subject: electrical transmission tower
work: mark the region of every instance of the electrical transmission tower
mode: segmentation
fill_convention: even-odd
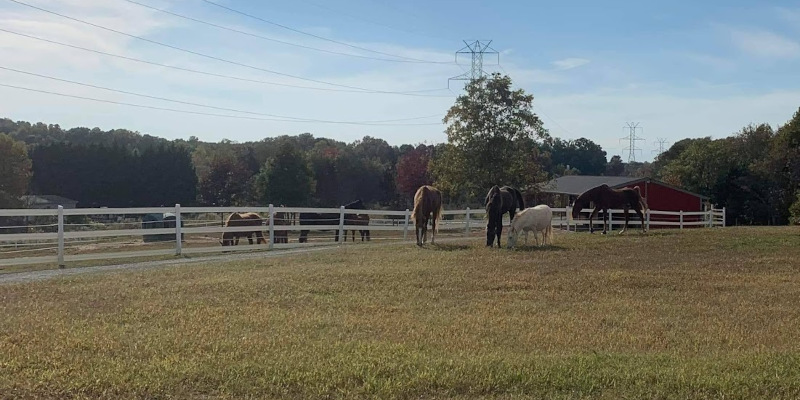
[[[635,156],[636,151],[640,151],[642,150],[636,147],[636,140],[645,140],[642,138],[637,136],[636,132],[638,128],[641,132],[642,127],[639,127],[639,123],[626,123],[626,125],[623,129],[628,131],[628,136],[622,138],[619,140],[628,140],[629,146],[623,149],[623,151],[628,151],[628,162],[636,161]]]
[[[668,143],[666,139],[664,138],[658,138],[656,142],[654,142],[654,146],[658,147],[654,150],[652,151],[657,153],[657,157],[664,153],[667,142]]]
[[[455,53],[455,63],[458,64],[458,60],[459,54],[467,54],[471,55],[471,69],[465,73],[448,79],[448,89],[450,86],[450,80],[462,80],[473,81],[487,75],[483,68],[483,60],[485,55],[490,54],[496,54],[499,65],[499,52],[490,47],[492,40],[484,41],[476,40],[472,42],[463,41],[466,46]]]

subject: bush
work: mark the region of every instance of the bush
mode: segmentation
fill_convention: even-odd
[[[795,224],[800,224],[800,191],[796,191],[796,197],[794,203],[790,206],[789,210],[790,214],[790,224],[797,225]]]

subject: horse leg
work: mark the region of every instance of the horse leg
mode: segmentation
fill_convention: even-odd
[[[619,232],[619,234],[623,234],[627,230],[629,218],[629,211],[628,207],[624,207],[624,225],[623,229]]]
[[[431,220],[431,232],[432,236],[431,243],[433,246],[435,243],[436,223],[436,219],[434,218],[433,218]]]
[[[487,237],[486,246],[491,247],[493,246],[495,229],[494,228],[494,222],[492,218],[490,216],[486,226],[486,235]]]
[[[590,233],[592,233],[594,232],[593,225],[593,217],[594,219],[597,215],[600,209],[599,207],[595,207],[595,208],[589,216],[590,229]]]
[[[641,221],[642,231],[644,234],[646,231],[646,226],[644,216],[642,212],[637,208],[635,209],[634,209],[640,218]]]
[[[603,230],[602,234],[604,235],[607,234],[607,223],[608,213],[608,209],[603,209],[604,214],[603,217]]]

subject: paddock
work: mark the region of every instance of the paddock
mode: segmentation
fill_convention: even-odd
[[[266,251],[309,246],[360,245],[361,241],[352,242],[334,241],[336,233],[341,239],[346,231],[368,229],[371,233],[371,241],[386,242],[398,241],[406,242],[415,240],[414,226],[410,210],[347,210],[343,208],[258,207],[175,207],[138,208],[66,209],[22,209],[0,210],[0,272],[33,266],[37,268],[48,268],[85,265],[90,262],[149,257],[167,257],[247,251]],[[648,210],[645,222],[648,228],[659,227],[680,229],[690,227],[724,227],[725,209],[713,210],[691,213]],[[264,219],[263,228],[268,244],[220,246],[219,240],[223,232],[242,232],[252,230],[252,227],[225,227],[223,218],[233,212],[253,212],[261,214]],[[468,209],[444,211],[439,225],[437,237],[467,237],[484,234],[486,227],[485,211]],[[301,213],[331,213],[339,215],[338,225],[300,225],[298,220],[275,222],[275,213],[293,215]],[[568,208],[553,208],[554,216],[552,222],[555,231],[576,231],[588,224],[587,218],[591,210],[584,210],[579,219],[571,219]],[[171,213],[176,220],[168,228],[142,229],[144,215]],[[370,216],[369,225],[347,225],[345,215],[353,213]],[[610,210],[610,229],[619,228],[623,221],[622,210]],[[172,240],[149,242],[142,240],[145,235],[171,236]],[[299,243],[298,238],[301,230],[310,230],[308,243]],[[275,243],[276,232],[286,232],[287,243]],[[92,215],[106,215],[104,221],[94,221]],[[664,216],[674,217],[679,221],[662,221]],[[633,227],[640,225],[639,221],[631,220],[628,226]],[[502,223],[507,227],[510,221],[506,215]]]

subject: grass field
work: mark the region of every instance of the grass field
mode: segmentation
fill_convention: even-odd
[[[560,234],[549,248],[487,249],[478,241],[416,248],[413,244],[346,247],[337,251],[297,256],[89,275],[29,284],[0,285],[0,398],[166,398],[189,399],[244,398],[656,398],[799,399],[800,395],[800,228],[705,229],[616,235]]]

